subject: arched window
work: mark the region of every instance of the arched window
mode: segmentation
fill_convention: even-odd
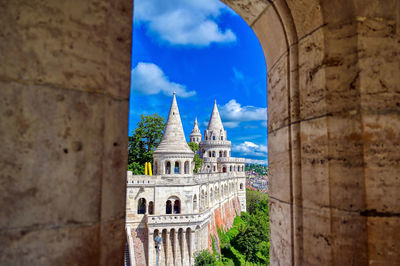
[[[145,214],[146,212],[146,200],[144,198],[140,198],[138,201],[138,206],[137,213],[140,214]]]
[[[240,190],[243,190],[243,183],[241,183],[240,186]]]
[[[219,151],[219,157],[224,157],[222,155],[222,151]]]
[[[216,166],[213,166],[213,170],[215,173],[216,169]]]
[[[174,169],[174,174],[179,174],[180,172],[180,166],[179,162],[175,162]]]
[[[194,212],[197,208],[197,195],[195,194],[193,198],[193,210]]]
[[[226,167],[224,166],[222,170],[223,170],[224,174],[226,171]]]
[[[148,212],[150,215],[154,214],[154,205],[153,201],[150,201],[149,204],[148,208]]]
[[[215,136],[213,136],[213,140],[215,140]]]
[[[221,136],[220,139],[223,140],[223,136]]]
[[[165,169],[165,174],[171,174],[171,164],[168,160],[168,162],[166,162]]]
[[[212,157],[212,154],[210,150],[209,153],[209,157]]]
[[[174,201],[174,207],[173,205],[174,213],[175,214],[179,214],[181,213],[180,200],[179,201],[178,199]]]
[[[228,152],[224,151],[224,157],[227,157],[227,153]]]
[[[230,166],[230,170],[228,171],[232,172],[232,166]]]
[[[237,166],[237,170],[239,173],[240,169],[239,166]]]
[[[184,172],[185,174],[189,174],[189,161],[186,161],[184,165]]]
[[[214,151],[212,151],[212,157],[216,157],[216,152]]]
[[[171,200],[167,200],[166,205],[166,214],[171,214],[172,212],[172,204]]]

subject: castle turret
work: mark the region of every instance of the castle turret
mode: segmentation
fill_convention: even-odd
[[[220,116],[217,105],[215,100],[213,109],[208,125],[207,130],[205,130],[204,135],[204,140],[211,140],[209,141],[218,140],[226,140],[226,132],[224,129]]]
[[[174,92],[168,118],[162,139],[159,145],[153,154],[154,174],[169,175],[192,175],[194,166],[193,160],[194,154],[188,145],[186,141],[176,99]]]
[[[196,116],[194,126],[189,137],[190,141],[191,142],[199,144],[201,140],[202,136],[200,132],[200,129],[198,127],[197,117]]]
[[[202,172],[218,172],[224,170],[218,163],[219,158],[225,157],[230,157],[231,149],[231,142],[227,140],[227,133],[224,129],[218,109],[217,105],[215,101],[207,129],[204,132],[204,136],[203,141],[201,141],[199,145],[200,149],[200,154],[204,161]],[[225,171],[227,171],[226,168],[225,166]]]

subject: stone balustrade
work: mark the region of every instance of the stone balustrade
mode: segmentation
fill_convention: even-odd
[[[212,163],[216,163],[218,159],[217,157],[203,157],[203,162],[206,163],[210,162]]]
[[[155,215],[146,215],[146,221],[147,225],[151,226],[155,226],[159,224],[166,225],[164,224],[175,225],[193,223],[201,223],[203,222],[210,217],[211,213],[210,210],[208,210],[204,212],[199,214],[177,214]]]
[[[201,144],[204,145],[211,145],[216,146],[220,145],[227,146],[231,146],[231,141],[223,140],[205,140],[207,141],[202,141]]]
[[[228,157],[218,157],[217,160],[218,162],[225,163],[245,163],[245,159],[244,158]]]
[[[144,186],[167,185],[174,185],[195,183],[196,184],[201,184],[209,182],[213,183],[219,181],[230,180],[234,178],[241,178],[245,177],[245,172],[237,172],[215,173],[198,173],[192,176],[182,175],[177,174],[168,176],[155,175],[151,176],[147,175],[132,175],[132,172],[128,171],[127,176],[127,183],[128,187],[135,186]]]

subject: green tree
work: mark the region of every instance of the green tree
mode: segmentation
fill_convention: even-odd
[[[161,141],[163,133],[165,126],[165,119],[157,114],[156,113],[152,115],[141,115],[141,120],[137,123],[137,127],[133,133],[133,136],[129,138],[128,170],[130,170],[135,174],[144,174],[144,166],[145,162],[152,162],[153,158],[153,153],[154,151]]]
[[[252,213],[258,208],[258,204],[263,200],[267,200],[268,199],[268,195],[257,191],[253,191],[248,189],[246,189],[246,204],[247,212]]]
[[[216,265],[216,260],[214,256],[207,250],[202,250],[202,251],[195,253],[195,265],[197,266],[212,265]]]
[[[199,149],[199,145],[198,144],[193,142],[189,142],[188,144],[189,146],[195,154],[194,157],[195,166],[194,171],[196,173],[198,172],[198,168],[199,169],[202,167],[203,163],[203,161],[198,154],[196,154]]]
[[[199,149],[199,144],[198,144],[194,142],[189,142],[188,145],[195,154]]]

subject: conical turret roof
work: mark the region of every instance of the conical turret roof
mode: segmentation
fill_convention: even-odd
[[[191,132],[191,135],[196,135],[200,134],[201,136],[200,131],[200,130],[198,126],[197,118],[196,116],[194,126]]]
[[[181,120],[177,103],[176,98],[174,92],[172,103],[170,109],[168,118],[162,139],[159,145],[154,153],[193,153],[193,152],[188,145],[186,141]]]
[[[214,105],[210,120],[208,124],[207,130],[224,130],[223,126],[217,106],[216,101],[216,99]]]

